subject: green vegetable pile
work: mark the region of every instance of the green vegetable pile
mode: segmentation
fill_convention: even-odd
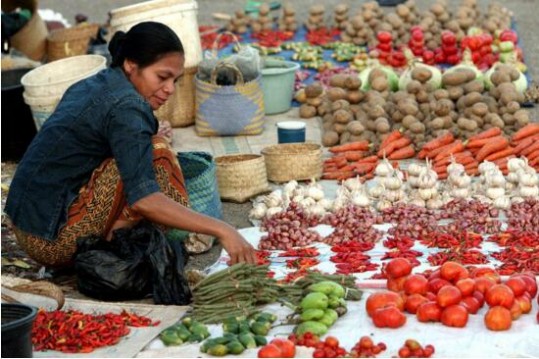
[[[179,322],[167,328],[160,333],[160,338],[166,346],[179,345],[189,342],[200,342],[209,337],[210,335],[207,327],[203,324],[194,320],[190,317],[185,317]]]

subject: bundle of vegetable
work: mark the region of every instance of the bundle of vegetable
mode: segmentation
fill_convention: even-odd
[[[198,321],[204,323],[218,323],[231,316],[248,316],[256,312],[256,305],[275,302],[278,292],[274,279],[268,278],[268,266],[262,266],[250,265],[241,263],[215,273],[211,274],[198,283],[193,290],[193,318]]]
[[[166,346],[174,346],[186,343],[200,342],[209,337],[210,335],[207,327],[203,324],[189,317],[184,317],[181,321],[167,328],[160,333],[159,337]]]
[[[296,18],[296,12],[294,8],[291,4],[288,3],[283,6],[283,13],[282,17],[279,21],[278,24],[279,30],[284,31],[294,32],[296,31],[298,26]]]
[[[325,25],[324,21],[324,17],[325,9],[323,5],[314,5],[310,7],[309,12],[309,16],[306,22],[305,21],[305,26],[308,32],[309,31],[317,30],[324,27]]]
[[[337,29],[344,30],[348,24],[348,15],[349,9],[348,5],[343,3],[344,4],[339,4],[335,6],[334,11],[334,18]]]

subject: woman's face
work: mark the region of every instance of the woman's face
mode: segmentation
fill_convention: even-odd
[[[149,103],[152,109],[156,110],[163,105],[175,90],[175,81],[183,74],[184,68],[184,56],[177,52],[172,52],[167,54],[151,65],[141,68],[135,63],[126,59],[124,63],[124,69],[128,78],[137,90]]]

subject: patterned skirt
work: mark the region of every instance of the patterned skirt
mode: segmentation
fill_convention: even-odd
[[[115,222],[119,220],[130,221],[137,221],[143,218],[128,206],[123,190],[123,184],[115,160],[111,158],[104,161],[93,173],[88,183],[80,189],[78,196],[69,208],[67,222],[60,230],[56,240],[51,241],[24,232],[16,228],[13,229],[18,242],[22,249],[33,259],[43,265],[54,267],[60,267],[72,264],[72,258],[76,250],[76,241],[79,237],[88,236],[105,236],[110,230]],[[162,192],[169,197],[182,204],[188,206],[188,197],[182,172],[175,153],[162,137],[154,136],[152,140],[153,148],[153,164],[156,178]]]

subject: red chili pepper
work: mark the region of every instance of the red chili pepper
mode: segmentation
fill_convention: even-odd
[[[319,255],[320,254],[317,248],[313,247],[305,247],[307,248],[303,248],[291,249],[279,254],[279,257],[315,257]]]

